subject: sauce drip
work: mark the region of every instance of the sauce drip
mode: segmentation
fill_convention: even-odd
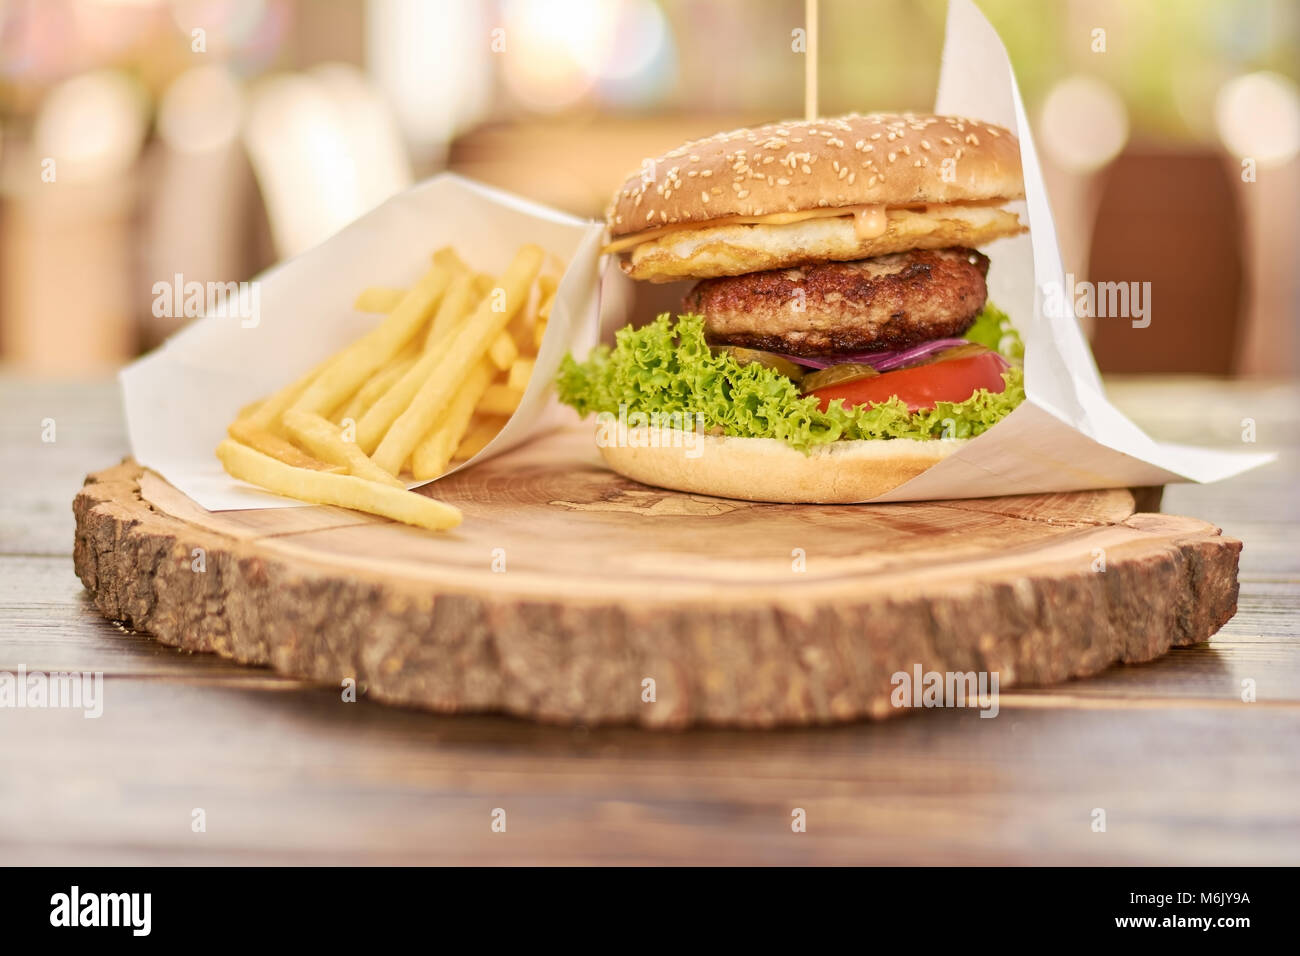
[[[856,237],[862,240],[875,238],[887,232],[887,218],[884,205],[877,204],[864,207],[853,214]]]

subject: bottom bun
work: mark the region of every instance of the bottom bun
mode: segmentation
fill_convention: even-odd
[[[661,427],[627,428],[617,442],[601,441],[603,433],[598,430],[597,444],[607,464],[619,474],[642,483],[679,491],[754,501],[785,503],[857,503],[882,495],[918,475],[962,447],[969,439],[910,440],[906,439],[838,441],[813,448],[807,455],[776,439],[721,437]]]

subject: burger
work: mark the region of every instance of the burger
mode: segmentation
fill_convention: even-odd
[[[630,278],[649,283],[690,282],[679,313],[618,331],[613,346],[599,346],[582,361],[566,355],[557,380],[559,398],[582,413],[598,415],[597,446],[611,469],[645,484],[695,493],[776,502],[858,502],[882,495],[931,467],[1006,416],[1024,398],[1020,337],[986,296],[990,261],[977,247],[1026,231],[1016,213],[1003,207],[1024,195],[1018,141],[1004,128],[961,117],[906,113],[880,113],[749,127],[687,143],[643,164],[617,191],[607,211],[610,253]]]

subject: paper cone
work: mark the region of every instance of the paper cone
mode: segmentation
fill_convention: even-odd
[[[1025,402],[1001,422],[935,466],[876,501],[894,501],[970,497],[1219,480],[1272,460],[1272,454],[1210,451],[1154,442],[1107,401],[1090,349],[1072,312],[1043,308],[1066,287],[1060,253],[1039,159],[1011,63],[996,31],[970,0],[950,0],[935,113],[970,117],[1009,128],[1019,137],[1026,199],[1011,206],[1029,226],[1029,234],[992,243],[983,249],[990,257],[989,299],[1007,312],[1025,340]]]
[[[120,375],[132,455],[209,511],[294,506],[302,503],[264,492],[226,476],[213,452],[239,408],[280,388],[375,326],[380,317],[355,312],[351,304],[365,286],[406,287],[427,270],[432,251],[449,244],[476,270],[500,273],[521,244],[531,242],[570,264],[560,283],[533,374],[518,410],[494,440],[472,462],[506,451],[557,423],[568,412],[555,402],[551,385],[565,351],[585,352],[595,339],[599,289],[597,267],[603,227],[449,174],[442,174],[400,193],[320,245],[256,277],[257,319],[211,315],[198,319],[151,354],[124,369]]]

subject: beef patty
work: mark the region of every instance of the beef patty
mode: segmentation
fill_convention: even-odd
[[[989,258],[970,248],[950,248],[939,250],[917,250],[855,261],[835,262],[701,280],[683,302],[687,310],[704,315],[709,342],[805,356],[899,349],[937,338],[961,335],[968,329],[986,302]]]

